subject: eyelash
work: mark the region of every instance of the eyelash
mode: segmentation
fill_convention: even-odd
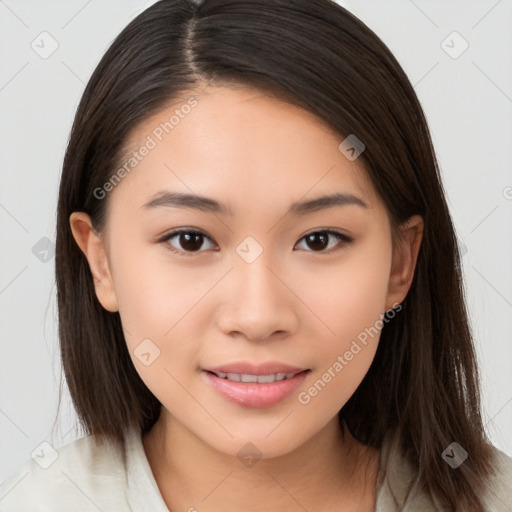
[[[194,256],[195,254],[205,252],[201,250],[195,251],[185,251],[177,249],[167,242],[176,236],[184,233],[203,236],[211,241],[210,237],[200,230],[183,228],[181,229],[175,230],[163,236],[158,242],[164,244],[167,249],[178,254],[188,257]],[[340,248],[335,249],[315,251],[309,250],[306,252],[319,253],[332,253],[342,249],[346,245],[350,244],[354,239],[340,232],[328,229],[318,230],[308,233],[299,239],[299,242],[311,235],[318,234],[327,234],[332,235],[340,241],[344,242]]]

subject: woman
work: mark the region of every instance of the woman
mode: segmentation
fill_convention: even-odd
[[[459,251],[425,117],[409,80],[383,42],[357,18],[330,0],[204,0],[161,0],[133,20],[113,42],[90,79],[77,112],[64,162],[58,204],[56,265],[62,362],[73,401],[86,436],[60,449],[56,460],[30,461],[1,486],[5,510],[223,510],[483,511],[512,509],[512,461],[489,443],[481,421],[476,360],[462,290]]]

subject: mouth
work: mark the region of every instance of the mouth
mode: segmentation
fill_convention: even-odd
[[[208,384],[225,399],[240,406],[259,409],[271,407],[280,403],[290,396],[304,381],[311,369],[301,369],[290,372],[264,373],[242,373],[202,370],[201,374]]]
[[[280,373],[265,374],[257,375],[259,374],[236,373],[229,372],[227,373],[219,371],[215,372],[208,370],[204,370],[222,379],[230,380],[234,382],[253,383],[271,383],[292,378],[299,373],[308,371],[310,370],[303,370],[287,373],[280,372]]]

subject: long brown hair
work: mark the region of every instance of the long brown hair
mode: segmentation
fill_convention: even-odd
[[[399,432],[402,451],[418,470],[422,488],[448,510],[481,511],[486,479],[491,472],[490,445],[482,424],[476,360],[463,293],[459,251],[427,123],[410,81],[385,44],[360,20],[331,0],[160,0],[133,20],[111,44],[88,82],[75,117],[64,161],[58,201],[56,253],[56,275],[62,364],[75,409],[86,434],[121,443],[128,428],[136,427],[145,434],[158,419],[161,405],[137,374],[126,347],[119,314],[106,311],[97,300],[88,263],[72,236],[68,219],[73,211],[88,212],[97,231],[105,229],[108,198],[100,200],[95,193],[117,169],[126,139],[138,124],[199,83],[248,85],[266,90],[317,115],[344,137],[354,133],[366,146],[360,157],[372,182],[387,207],[394,231],[414,213],[423,216],[425,229],[412,285],[399,314],[384,326],[373,363],[357,390],[338,414],[359,441],[379,448],[387,431]],[[470,456],[455,472],[441,457],[442,451],[455,440]]]

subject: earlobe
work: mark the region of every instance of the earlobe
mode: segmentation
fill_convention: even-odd
[[[73,236],[77,244],[86,257],[92,274],[96,295],[100,303],[107,311],[114,312],[119,311],[117,297],[115,291],[104,242],[94,228],[89,215],[83,212],[73,212],[70,217],[70,225]]]
[[[395,305],[402,302],[405,298],[409,290],[413,279],[420,247],[423,236],[424,224],[422,217],[418,215],[414,215],[405,223],[400,228],[402,236],[397,241],[397,245],[393,251],[392,265],[388,287],[388,294],[386,302],[386,308],[390,309]]]

